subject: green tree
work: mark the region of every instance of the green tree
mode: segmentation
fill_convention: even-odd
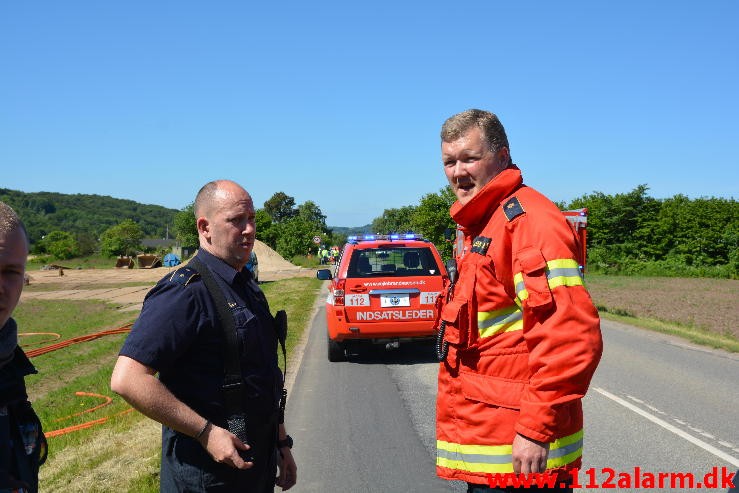
[[[80,251],[78,243],[74,236],[70,233],[62,231],[53,231],[44,237],[41,242],[45,251],[56,259],[60,260],[71,259],[80,255]]]
[[[295,207],[295,199],[281,191],[276,193],[264,203],[264,209],[271,218],[274,223],[280,223],[294,217],[298,214],[298,210]]]
[[[279,254],[288,259],[296,255],[305,255],[315,247],[311,240],[315,236],[322,236],[322,232],[317,224],[305,221],[298,217],[294,217],[274,226],[277,232],[276,239],[276,249]]]
[[[413,215],[412,225],[415,232],[419,232],[426,238],[434,243],[444,259],[452,258],[452,243],[446,240],[445,235],[446,230],[455,230],[456,226],[449,214],[449,209],[456,199],[451,187],[446,186],[437,193],[430,193],[423,196]]]
[[[298,206],[296,217],[298,217],[304,221],[315,225],[321,229],[321,231],[328,233],[329,229],[326,225],[326,217],[315,202],[309,200]]]
[[[277,231],[273,224],[271,216],[263,209],[259,209],[255,211],[256,238],[264,243],[274,250],[276,248]]]
[[[393,208],[384,210],[382,216],[374,219],[372,223],[372,231],[379,234],[400,233],[411,231],[413,230],[413,219],[418,209],[413,206],[404,206],[399,208]]]
[[[191,203],[180,211],[175,214],[174,221],[175,238],[179,241],[181,246],[186,247],[197,247],[199,243],[199,239],[196,222],[196,218],[194,214],[194,203]]]
[[[77,243],[79,247],[79,252],[81,256],[87,256],[93,254],[96,250],[98,246],[98,240],[96,236],[91,233],[86,231],[83,231],[78,233],[76,237]]]
[[[348,236],[345,234],[332,231],[330,235],[326,239],[325,244],[330,245],[335,245],[340,247],[346,243]]]
[[[127,219],[122,222],[106,230],[101,237],[101,252],[108,257],[114,257],[118,255],[131,255],[141,249],[141,241],[143,238],[143,232],[137,223],[130,219]]]

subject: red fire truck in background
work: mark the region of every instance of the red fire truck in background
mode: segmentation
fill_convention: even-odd
[[[588,212],[587,208],[580,208],[582,209],[568,210],[562,212],[572,227],[579,241],[579,246],[580,250],[578,259],[582,271],[585,272],[587,259],[587,230]]]

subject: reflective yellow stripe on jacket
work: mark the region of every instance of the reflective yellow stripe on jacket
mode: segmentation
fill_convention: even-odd
[[[512,445],[470,445],[458,444],[438,440],[436,466],[475,473],[500,473],[513,472],[512,457]],[[583,431],[581,430],[571,435],[560,438],[551,443],[546,468],[550,469],[564,466],[573,462],[582,456]]]
[[[511,305],[513,306],[487,312],[478,312],[477,317],[477,321],[479,332],[479,337],[482,338],[490,337],[498,333],[515,331],[523,329],[523,321],[522,312],[518,305]]]
[[[522,273],[518,273],[513,276],[518,298],[514,301],[518,304],[500,309],[487,312],[477,312],[477,322],[480,338],[490,337],[499,333],[515,331],[523,329],[523,318],[520,306],[522,301],[528,298],[528,293],[525,287]],[[547,262],[546,273],[549,288],[553,289],[560,286],[570,286],[583,285],[582,275],[577,261],[570,259],[558,259]]]
[[[583,281],[582,274],[577,261],[572,259],[555,259],[547,262],[546,269],[546,275],[550,290],[560,286],[583,286]],[[528,293],[524,285],[523,274],[519,272],[514,275],[514,282],[517,295],[520,300],[524,300],[528,298]]]

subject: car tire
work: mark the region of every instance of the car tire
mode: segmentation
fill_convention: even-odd
[[[347,358],[344,346],[342,343],[335,341],[327,337],[327,346],[328,360],[331,362],[337,362],[346,361]]]

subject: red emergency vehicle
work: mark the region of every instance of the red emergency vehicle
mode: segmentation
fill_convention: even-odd
[[[435,337],[434,323],[436,318],[435,302],[447,279],[445,267],[435,245],[418,234],[402,234],[350,236],[340,255],[333,272],[328,269],[317,270],[318,279],[331,281],[326,306],[328,360],[341,361],[347,358],[347,350],[360,343],[384,344],[387,348],[396,348],[401,342],[431,340]]]

